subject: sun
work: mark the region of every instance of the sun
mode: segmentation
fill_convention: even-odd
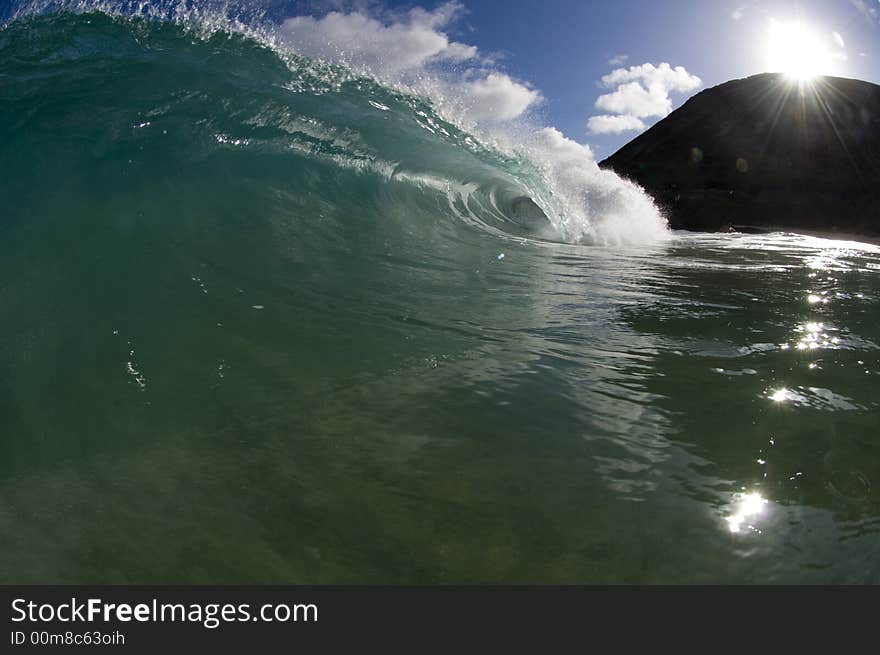
[[[771,18],[769,27],[766,54],[766,67],[771,72],[779,72],[799,81],[807,81],[817,76],[832,73],[836,58],[823,39],[819,37],[808,26],[801,22],[781,22]]]

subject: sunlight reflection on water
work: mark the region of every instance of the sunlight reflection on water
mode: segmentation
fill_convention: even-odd
[[[760,493],[756,492],[737,495],[733,506],[733,513],[726,517],[726,522],[731,533],[739,533],[745,529],[760,532],[752,523],[766,511],[768,501],[762,497]]]

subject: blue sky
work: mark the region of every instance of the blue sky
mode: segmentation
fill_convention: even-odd
[[[393,2],[316,0],[312,2],[273,2],[274,18],[312,16],[289,23],[293,41],[327,55],[322,43],[335,39],[334,47],[352,49],[369,24],[377,32],[371,38],[387,37],[383,47],[392,48],[424,28],[449,40],[449,47],[427,61],[442,59],[468,69],[462,80],[472,80],[490,70],[499,73],[481,87],[475,82],[471,90],[496,99],[506,91],[517,93],[502,77],[534,92],[533,97],[520,93],[508,114],[515,113],[525,102],[539,121],[592,148],[597,159],[606,157],[657,120],[702,88],[767,70],[774,26],[805,25],[817,47],[826,55],[826,72],[880,83],[880,0],[662,0],[619,0],[615,2],[587,2],[572,0],[462,0],[458,2]],[[341,33],[339,25],[356,14],[375,23],[350,23]],[[637,129],[608,133],[608,126],[634,125]],[[775,43],[778,56],[791,50],[787,42]],[[633,107],[633,91],[650,105]],[[410,52],[396,52],[387,59],[401,62]],[[587,129],[592,116],[611,116],[591,124],[598,129]],[[322,19],[335,10],[338,25]],[[658,68],[663,62],[671,65],[664,75]],[[651,108],[647,90],[659,104]],[[410,45],[417,50],[423,44],[417,40]],[[621,93],[598,102],[599,96]],[[608,78],[615,69],[625,69]]]

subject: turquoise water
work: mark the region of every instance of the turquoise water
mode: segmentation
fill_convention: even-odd
[[[0,31],[0,546],[0,582],[272,583],[659,582],[880,582],[880,413],[880,247],[787,234],[729,235],[659,234],[651,203],[630,186],[607,177],[583,194],[593,212],[571,217],[571,179],[557,180],[546,160],[496,148],[439,116],[428,100],[268,48],[240,34],[195,34],[177,24],[62,14],[15,21]],[[521,220],[511,208],[523,196],[535,198],[549,217],[547,225]]]

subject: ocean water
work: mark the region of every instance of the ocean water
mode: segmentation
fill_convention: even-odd
[[[880,246],[788,234],[706,235],[668,232],[657,208],[637,187],[599,169],[553,129],[512,140],[470,129],[431,97],[300,56],[240,30],[203,30],[186,23],[60,12],[9,21],[0,35],[0,583],[879,583],[880,575]]]

